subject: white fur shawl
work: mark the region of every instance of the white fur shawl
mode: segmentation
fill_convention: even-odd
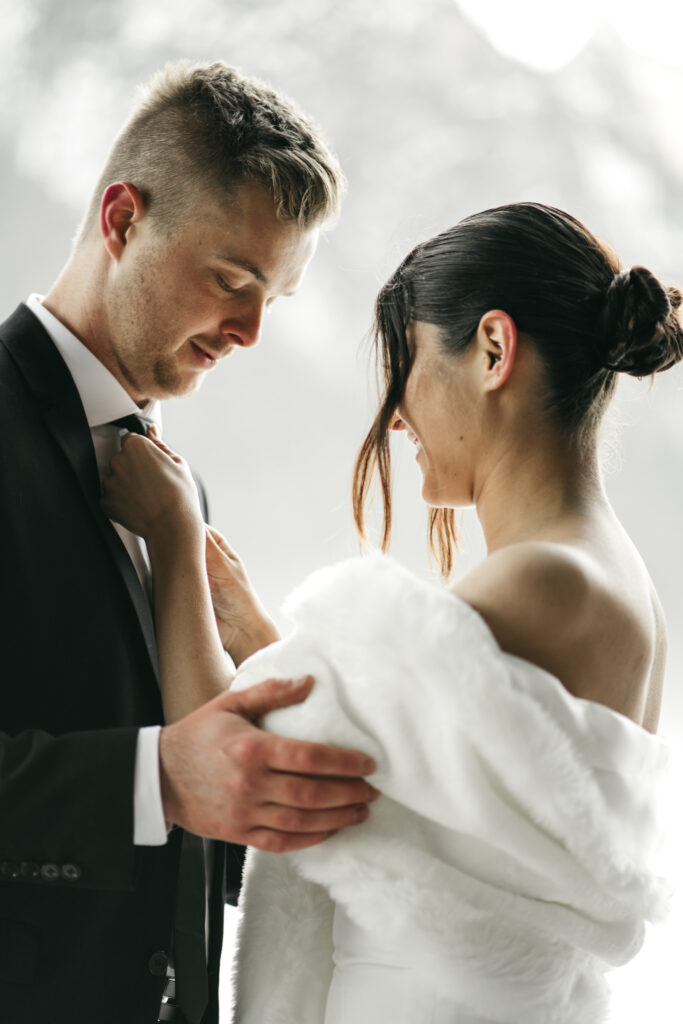
[[[375,758],[380,768],[371,781],[383,792],[365,824],[344,830],[317,847],[284,856],[249,851],[236,968],[236,1020],[241,1024],[322,1024],[331,971],[333,906],[338,901],[356,923],[383,938],[393,937],[421,969],[429,984],[471,1013],[510,1024],[593,1024],[604,1019],[607,1002],[606,968],[627,962],[642,945],[645,919],[656,920],[665,913],[669,889],[653,867],[659,836],[657,789],[669,757],[666,745],[607,707],[572,697],[554,676],[501,650],[484,622],[467,604],[440,587],[422,581],[384,556],[351,560],[316,573],[291,597],[284,609],[295,625],[291,637],[256,654],[241,669],[233,686],[242,688],[267,678],[314,674],[317,684],[306,703],[269,714],[263,726],[279,734],[359,749]]]

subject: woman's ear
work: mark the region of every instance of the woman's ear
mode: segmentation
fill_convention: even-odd
[[[145,205],[141,193],[132,183],[118,182],[108,185],[102,197],[100,209],[100,228],[102,240],[107,251],[117,262],[126,246],[128,232],[132,224],[140,220],[145,215]]]
[[[501,310],[492,310],[483,315],[478,326],[476,340],[483,357],[483,391],[493,391],[505,383],[511,374],[515,361],[517,350],[517,328],[511,317]]]

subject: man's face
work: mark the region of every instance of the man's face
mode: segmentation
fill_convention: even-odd
[[[223,203],[209,199],[167,236],[161,233],[148,215],[130,224],[121,258],[111,264],[104,303],[109,365],[136,401],[188,394],[198,389],[208,371],[236,347],[246,348],[258,342],[264,312],[277,297],[294,293],[316,248],[318,230],[301,228],[295,223],[278,221],[271,197],[263,187],[249,183],[241,187],[234,198]]]

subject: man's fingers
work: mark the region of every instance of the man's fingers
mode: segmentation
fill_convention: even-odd
[[[290,774],[270,771],[264,776],[263,795],[265,801],[295,809],[310,810],[328,810],[362,804],[377,798],[379,792],[362,778],[346,779],[334,779],[327,777],[316,777],[312,778],[302,775]]]
[[[258,817],[260,826],[294,834],[313,834],[323,832],[329,832],[361,823],[366,820],[369,814],[369,809],[367,803],[360,803],[347,807],[316,811],[302,810],[274,804],[266,804],[259,808]]]
[[[240,748],[244,764],[257,761],[261,767],[280,773],[301,776],[330,776],[359,779],[376,771],[377,766],[374,760],[363,753],[313,742],[291,739],[255,730],[253,734],[232,744],[233,756]],[[313,685],[313,677],[307,675],[298,681],[270,679],[242,691],[228,690],[214,699],[212,706],[253,722],[269,711],[302,702],[309,694]]]
[[[302,741],[269,735],[269,742],[263,751],[266,766],[278,772],[308,775],[354,777],[361,777],[372,773],[378,769],[374,760],[359,752],[344,749],[306,741]]]
[[[246,840],[247,844],[269,852],[281,853],[304,849],[318,844],[329,838],[330,832],[308,833],[291,833],[264,828],[254,828],[248,834]]]
[[[255,720],[270,711],[302,702],[310,694],[313,684],[313,677],[309,675],[297,680],[287,680],[269,679],[245,690],[237,691],[228,690],[217,699],[218,703],[225,710],[239,715],[251,721]]]

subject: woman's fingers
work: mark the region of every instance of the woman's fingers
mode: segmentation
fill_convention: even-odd
[[[147,436],[131,432],[124,434],[121,439],[121,451],[111,458],[110,465],[113,471],[117,465],[148,465],[150,460],[163,464],[168,457],[176,464],[182,464],[183,460],[172,451],[160,438],[151,435],[152,426],[150,432]]]
[[[239,560],[237,555],[220,532],[211,526],[207,526],[207,531],[208,539],[216,548],[230,559]]]
[[[224,554],[224,550],[221,546],[216,536],[216,532],[211,526],[205,525],[206,533],[207,552],[212,553],[215,555],[220,555]]]
[[[122,449],[127,441],[132,437],[142,437],[143,440],[152,444],[153,448],[161,452],[179,464],[183,462],[182,458],[162,439],[155,424],[151,424],[145,436],[141,435],[127,434],[122,438]]]
[[[181,463],[183,460],[173,449],[169,447],[159,434],[156,425],[152,424],[149,428],[147,436],[159,450],[163,452],[177,463]]]
[[[121,436],[120,442],[122,455],[130,444],[131,450],[135,450],[135,446],[139,446],[143,449],[146,447],[148,451],[152,451],[156,444],[150,437],[133,432],[127,432]],[[116,459],[120,455],[115,455],[111,458]]]
[[[169,523],[186,528],[191,524],[193,532],[202,520],[196,486],[187,465],[160,440],[129,432],[122,439],[121,451],[110,459],[110,473],[103,481],[103,507],[108,516],[147,540],[160,524]]]

